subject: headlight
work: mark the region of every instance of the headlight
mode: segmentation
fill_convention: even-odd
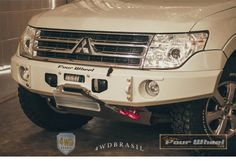
[[[159,34],[155,35],[145,59],[144,66],[144,68],[148,68],[165,69],[175,68],[179,67],[185,63],[192,55],[204,49],[205,46],[208,38],[208,33],[191,33],[187,34]]]
[[[34,39],[35,37],[36,31],[37,30],[33,28],[28,26],[24,32],[21,38],[19,46],[19,51],[20,55],[25,57],[32,58],[33,54]]]

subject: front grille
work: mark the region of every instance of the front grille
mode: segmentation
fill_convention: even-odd
[[[57,62],[67,62],[67,61],[80,64],[106,66],[138,67],[137,68],[141,67],[153,36],[149,34],[138,34],[116,33],[87,32],[77,31],[55,30],[43,29],[39,29],[36,34],[34,46],[35,55],[34,59],[40,59]]]

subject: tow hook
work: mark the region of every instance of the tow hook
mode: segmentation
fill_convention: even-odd
[[[141,119],[141,116],[139,112],[142,112],[140,111],[138,112],[137,110],[127,109],[126,109],[119,107],[108,105],[105,106],[107,107],[114,111],[123,116],[125,116],[135,121],[137,121]]]
[[[120,109],[119,108],[118,113],[124,116],[126,116],[131,119],[136,121],[141,119],[141,115],[135,110],[131,111],[122,109]]]

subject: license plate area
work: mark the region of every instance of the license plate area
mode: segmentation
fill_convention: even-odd
[[[79,88],[73,87],[64,86],[60,86],[56,88],[53,93],[55,101],[57,106],[62,107],[66,107],[79,109],[91,111],[100,112],[101,111],[100,104],[93,99],[88,97],[83,94],[83,90],[78,87]]]

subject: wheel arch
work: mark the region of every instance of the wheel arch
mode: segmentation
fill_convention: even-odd
[[[234,34],[227,42],[223,48],[223,51],[228,59],[230,59],[232,55],[236,54],[236,34]]]
[[[224,65],[222,74],[220,80],[224,79],[228,77],[232,77],[230,78],[236,81],[236,68],[234,64],[236,64],[236,49],[233,50],[233,47],[230,51],[232,52],[230,53],[228,53],[227,57],[227,61],[225,63],[225,65]]]

